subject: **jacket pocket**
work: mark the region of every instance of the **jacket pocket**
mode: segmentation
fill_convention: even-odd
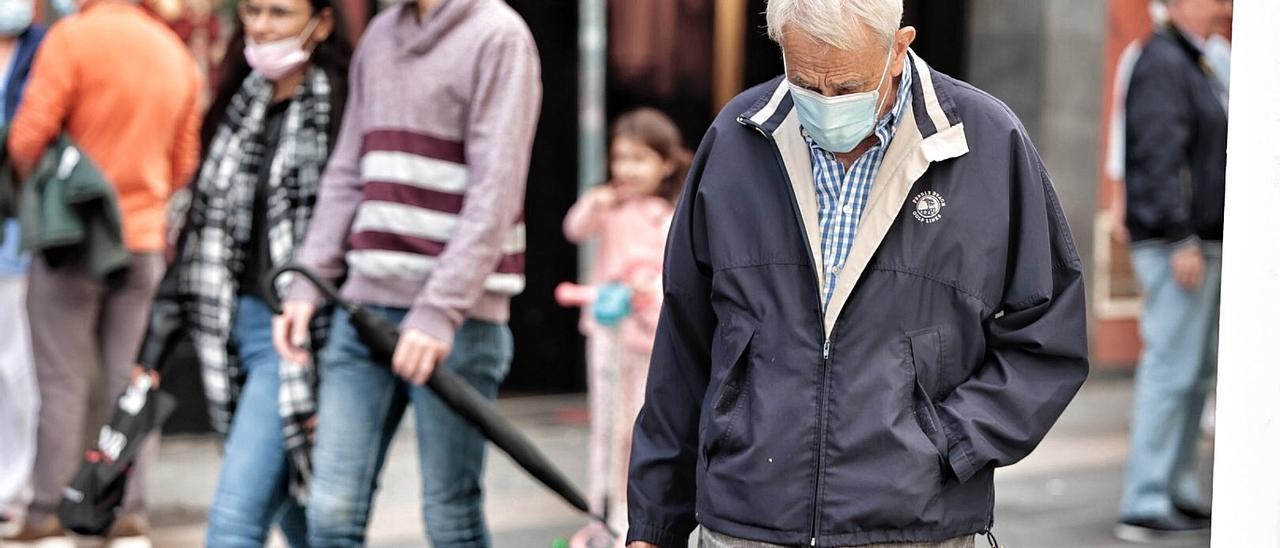
[[[718,387],[712,401],[711,418],[703,448],[704,466],[708,466],[713,455],[730,448],[732,437],[746,406],[751,382],[750,362],[747,350],[756,333],[756,326],[737,318],[732,317],[719,326],[719,332],[712,349],[712,362],[713,370],[725,368],[727,372]]]
[[[930,441],[936,450],[941,461],[945,463],[949,450],[949,445],[933,400],[932,395],[938,393],[944,349],[943,331],[940,325],[907,333],[907,340],[909,356],[908,370],[912,381],[909,400],[910,409],[920,430]]]

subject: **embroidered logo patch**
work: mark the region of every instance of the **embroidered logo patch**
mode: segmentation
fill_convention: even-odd
[[[941,219],[942,210],[946,205],[945,201],[939,193],[932,191],[925,191],[918,194],[912,201],[914,205],[913,215],[917,221],[928,224],[933,223]]]

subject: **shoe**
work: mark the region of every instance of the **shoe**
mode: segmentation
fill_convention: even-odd
[[[1191,505],[1175,504],[1174,507],[1177,512],[1194,521],[1199,522],[1206,526],[1211,522],[1211,509],[1203,505]]]
[[[17,533],[20,526],[19,522],[9,514],[0,512],[0,539],[7,538]]]
[[[1156,544],[1169,543],[1182,543],[1193,540],[1208,540],[1210,528],[1191,519],[1176,513],[1169,516],[1125,519],[1116,526],[1114,533],[1118,539],[1130,542]]]
[[[38,521],[25,521],[17,532],[4,538],[6,546],[38,546],[42,548],[75,548],[75,544],[72,538],[67,535],[57,517],[50,516]]]
[[[149,522],[139,513],[126,513],[119,516],[115,521],[107,536],[107,547],[112,548],[152,548],[151,542],[147,536],[149,532]]]

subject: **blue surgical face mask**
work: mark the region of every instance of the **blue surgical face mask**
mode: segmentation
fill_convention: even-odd
[[[50,0],[50,5],[55,12],[60,16],[69,16],[77,11],[75,0]]]
[[[32,22],[34,13],[32,0],[0,0],[0,36],[7,37],[17,36],[29,28]]]
[[[800,87],[788,81],[791,93],[801,125],[807,132],[810,138],[823,149],[835,153],[846,153],[851,151],[871,133],[874,128],[881,107],[879,90],[883,83],[894,54],[891,48],[881,76],[874,90],[831,97]]]

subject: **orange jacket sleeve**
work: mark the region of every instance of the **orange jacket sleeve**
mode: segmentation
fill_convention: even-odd
[[[202,110],[200,106],[203,84],[201,78],[193,63],[192,86],[191,96],[187,104],[183,122],[176,135],[173,144],[171,163],[173,171],[171,183],[171,188],[176,191],[186,185],[198,167],[200,148],[200,132],[202,120]]]
[[[59,25],[51,29],[38,51],[21,104],[11,124],[8,147],[14,161],[23,170],[30,170],[37,162],[47,146],[62,130],[69,106],[77,92],[76,69],[65,34],[65,26]]]

